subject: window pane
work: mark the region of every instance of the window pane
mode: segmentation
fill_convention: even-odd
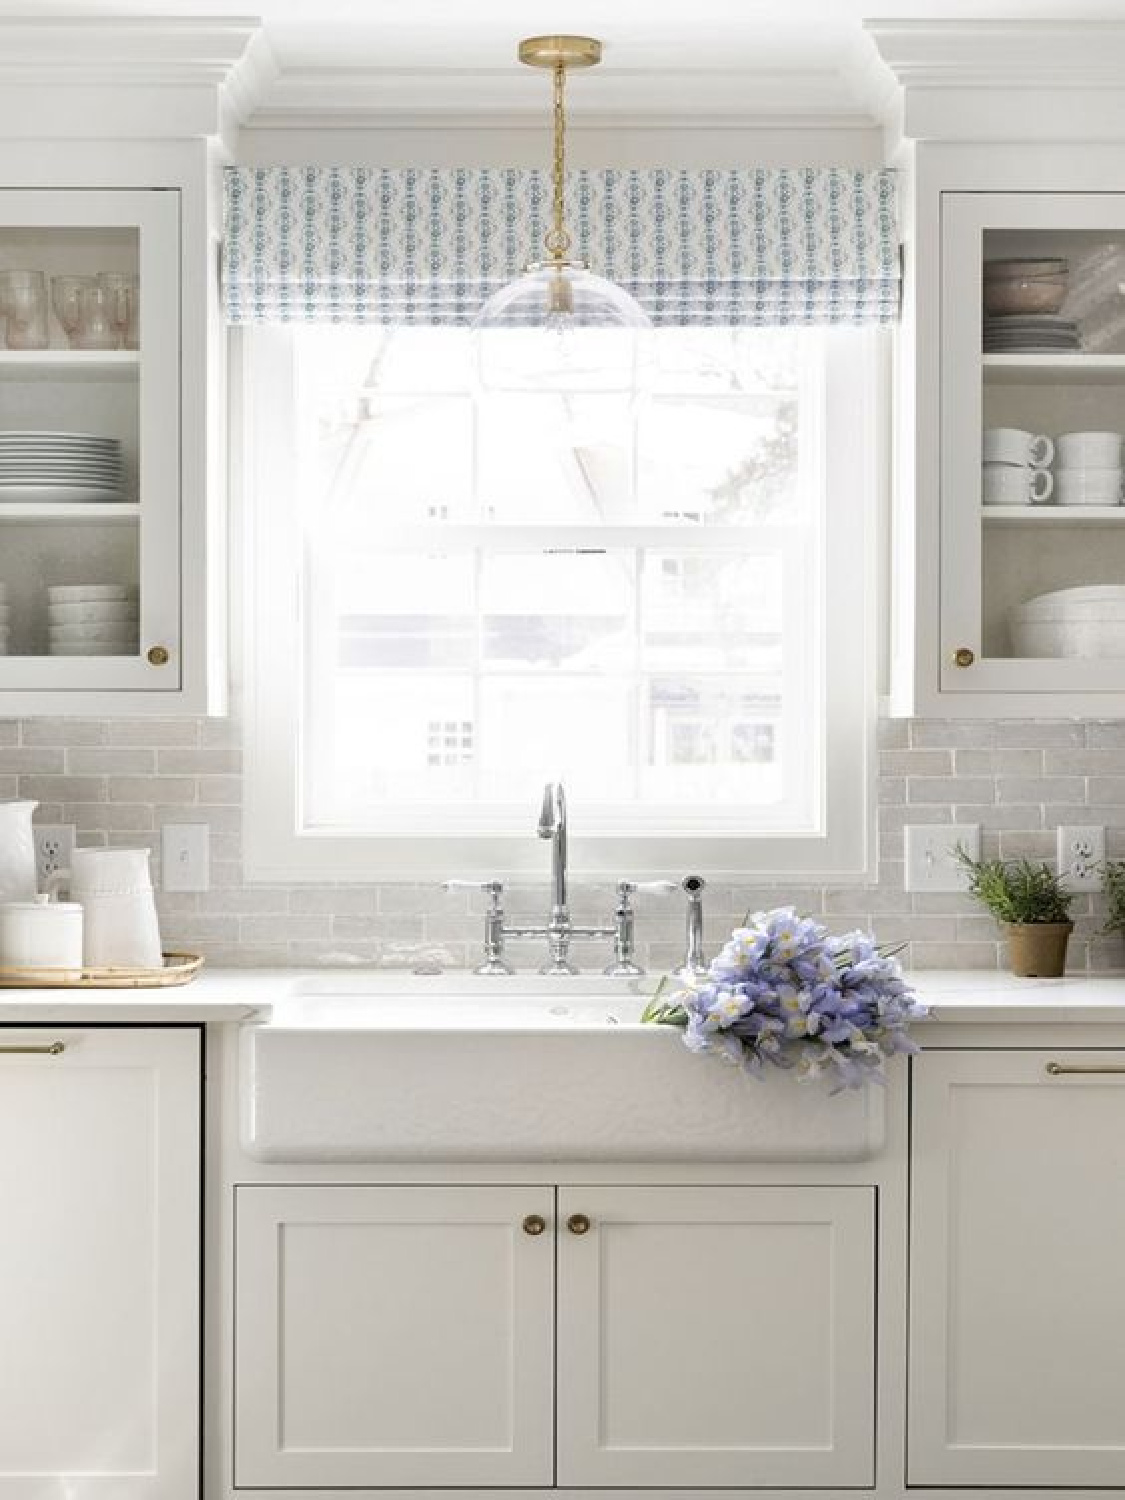
[[[668,675],[652,678],[645,691],[646,764],[643,776],[645,799],[665,804],[710,798],[736,806],[740,804],[769,805],[783,798],[781,695],[777,689],[755,679],[705,678]]]
[[[590,805],[634,800],[634,780],[636,701],[631,679],[534,675],[491,677],[482,681],[481,796],[500,803],[525,802],[534,810],[545,780],[564,774],[571,797]]]
[[[778,556],[750,557],[700,552],[664,551],[646,554],[642,579],[642,650],[645,667],[686,672],[747,668],[780,675],[782,664],[782,562]]]
[[[609,395],[598,397],[542,394],[492,397],[480,401],[478,434],[479,486],[483,519],[523,525],[548,523],[595,524],[633,514],[633,399]]]
[[[325,558],[318,574],[325,601],[313,618],[314,639],[322,647],[328,633],[335,631],[338,646],[335,656],[341,668],[435,668],[471,670],[476,660],[477,624],[472,560],[462,556],[363,553]]]
[[[634,557],[626,552],[551,555],[541,552],[500,554],[481,560],[481,602],[484,666],[527,671],[529,667],[588,672],[630,669],[635,659],[634,605]]]

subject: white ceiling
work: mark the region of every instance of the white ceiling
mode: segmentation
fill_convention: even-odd
[[[813,109],[823,115],[856,113],[855,70],[867,51],[862,22],[879,19],[1125,21],[1125,0],[807,0],[262,0],[255,6],[236,0],[0,0],[0,16],[31,18],[239,17],[259,15],[280,75],[266,106],[292,107],[324,94],[327,105],[355,109],[363,100],[369,110],[516,113],[543,111],[545,80],[515,62],[515,41],[532,33],[564,30],[597,35],[605,41],[605,65],[595,74],[572,82],[571,103],[575,116],[658,111],[663,118],[696,114],[772,114]]]

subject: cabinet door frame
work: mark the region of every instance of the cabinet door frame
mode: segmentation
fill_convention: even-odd
[[[1120,1488],[1125,1484],[1125,1446],[1015,1445],[1009,1442],[958,1444],[951,1435],[950,1394],[954,1377],[950,1367],[952,1277],[951,1240],[956,1217],[949,1127],[952,1095],[958,1084],[998,1090],[1012,1087],[1066,1092],[1109,1087],[1122,1090],[1122,1112],[1125,1117],[1125,1051],[1066,1046],[1050,1049],[963,1049],[926,1053],[912,1060],[912,1093],[907,1433],[907,1484],[914,1488],[957,1487],[1066,1490]],[[1123,1076],[1077,1072],[1072,1075],[1047,1073],[1047,1064],[1055,1061],[1119,1070]],[[1037,1247],[1030,1242],[1026,1251],[1033,1261]]]
[[[554,1324],[555,1318],[554,1189],[546,1186],[248,1184],[235,1187],[234,1439],[234,1487],[329,1489],[548,1487],[554,1483]],[[437,1227],[507,1226],[512,1299],[511,1442],[509,1448],[285,1448],[281,1424],[282,1333],[280,1315],[282,1232],[285,1225],[431,1224]],[[540,1233],[525,1233],[521,1223],[527,1215],[540,1215],[545,1225]]]
[[[842,1187],[568,1187],[559,1189],[559,1268],[558,1483],[563,1487],[656,1489],[676,1486],[691,1492],[703,1489],[871,1489],[875,1485],[876,1335],[876,1187],[850,1184]],[[604,1227],[647,1224],[694,1224],[829,1225],[831,1237],[835,1319],[832,1342],[832,1440],[826,1447],[737,1448],[737,1433],[718,1434],[714,1448],[610,1447],[604,1440],[604,1401],[599,1379],[605,1367],[599,1328],[606,1309],[602,1246]],[[698,1316],[721,1329],[723,1289],[701,1269],[701,1285],[695,1286],[689,1267],[668,1267],[668,1296],[698,1298]],[[588,1214],[592,1228],[581,1236],[568,1232],[567,1221],[572,1213]],[[782,1282],[772,1295],[783,1297],[800,1294]],[[665,1393],[670,1404],[686,1395],[674,1387]]]
[[[181,190],[177,188],[0,187],[0,238],[5,229],[31,226],[44,229],[137,229],[143,318],[138,372],[139,519],[113,523],[138,526],[140,619],[138,655],[131,657],[0,657],[0,694],[36,698],[110,693],[179,694],[183,686],[183,644],[181,558],[181,372]],[[165,665],[150,664],[145,653],[153,644],[165,647],[170,657]],[[44,522],[46,528],[65,527],[68,522]],[[95,524],[96,505],[91,505],[91,521],[73,525]]]
[[[202,1142],[202,1031],[197,1026],[104,1026],[78,1030],[72,1027],[2,1025],[0,1043],[7,1048],[64,1044],[59,1054],[0,1053],[0,1090],[5,1076],[42,1076],[47,1087],[55,1077],[78,1072],[105,1072],[107,1092],[126,1069],[145,1069],[151,1073],[153,1101],[151,1252],[154,1260],[152,1305],[153,1387],[147,1394],[152,1420],[150,1471],[109,1472],[104,1454],[92,1455],[88,1471],[77,1473],[6,1473],[0,1450],[0,1500],[56,1500],[63,1493],[71,1500],[198,1500],[200,1481],[200,1433]],[[96,1273],[82,1243],[80,1223],[72,1245],[60,1248],[63,1262],[71,1249],[77,1291],[82,1291],[82,1272]],[[146,1392],[133,1390],[121,1393],[121,1429],[139,1421]],[[34,1140],[17,1141],[19,1152],[35,1151]],[[34,1191],[50,1192],[53,1184],[46,1179]],[[99,1288],[91,1283],[87,1296],[96,1302]],[[65,1327],[55,1331],[55,1342],[65,1342]],[[66,1414],[56,1408],[53,1418],[63,1422]],[[121,1231],[128,1236],[134,1226],[125,1222]],[[12,1355],[0,1350],[0,1360]]]
[[[939,684],[942,694],[1025,694],[1026,714],[1060,712],[1046,695],[1063,694],[1074,705],[1081,694],[1121,693],[1125,682],[1120,659],[986,657],[982,652],[983,544],[980,449],[983,420],[981,327],[984,233],[991,229],[1125,232],[1125,194],[1086,192],[1015,192],[949,191],[941,193],[940,566]],[[953,653],[967,646],[976,657],[968,669],[956,666]],[[1049,546],[1051,530],[1044,530],[1043,542]]]

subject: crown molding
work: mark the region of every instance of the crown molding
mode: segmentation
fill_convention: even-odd
[[[98,134],[161,138],[216,134],[247,119],[277,76],[277,67],[257,19],[248,17],[189,18],[55,17],[30,20],[25,17],[0,17],[0,127],[7,134],[61,138],[90,135],[93,120]]]
[[[482,127],[543,128],[549,114],[550,99],[541,77],[509,69],[408,69],[359,67],[285,67],[261,96],[250,124],[257,129],[295,129],[427,122],[436,126],[466,122]],[[731,69],[632,71],[602,66],[593,87],[578,78],[568,91],[568,115],[575,126],[657,128],[673,123],[678,128],[771,127],[788,124],[869,128],[875,123],[837,72],[829,70],[787,71]]]
[[[865,58],[857,52],[850,77],[871,111],[906,139],[920,140],[1033,142],[1125,139],[1125,24],[1099,21],[978,20],[968,21],[879,20],[863,23],[869,44]]]

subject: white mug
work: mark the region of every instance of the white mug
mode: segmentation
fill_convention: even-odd
[[[1121,467],[1113,468],[1080,468],[1060,470],[1056,477],[1056,502],[1063,505],[1082,505],[1113,506],[1121,503],[1123,473]]]
[[[1057,441],[1057,451],[1060,465],[1065,468],[1080,469],[1101,469],[1108,470],[1120,468],[1122,463],[1123,437],[1118,432],[1071,432],[1060,435]]]
[[[1055,454],[1055,446],[1051,438],[1044,434],[1035,434],[1021,429],[1003,428],[986,429],[983,434],[982,457],[984,462],[1043,467],[1051,463]]]
[[[73,851],[70,871],[62,871],[51,881],[69,882],[72,899],[80,903],[84,913],[84,961],[87,967],[110,968],[122,967],[161,968],[163,960],[161,942],[149,867],[148,849],[80,848]]]
[[[1054,487],[1054,478],[1050,472],[1042,468],[1018,467],[998,462],[983,464],[982,498],[984,505],[1013,505],[1044,502],[1051,497]]]

